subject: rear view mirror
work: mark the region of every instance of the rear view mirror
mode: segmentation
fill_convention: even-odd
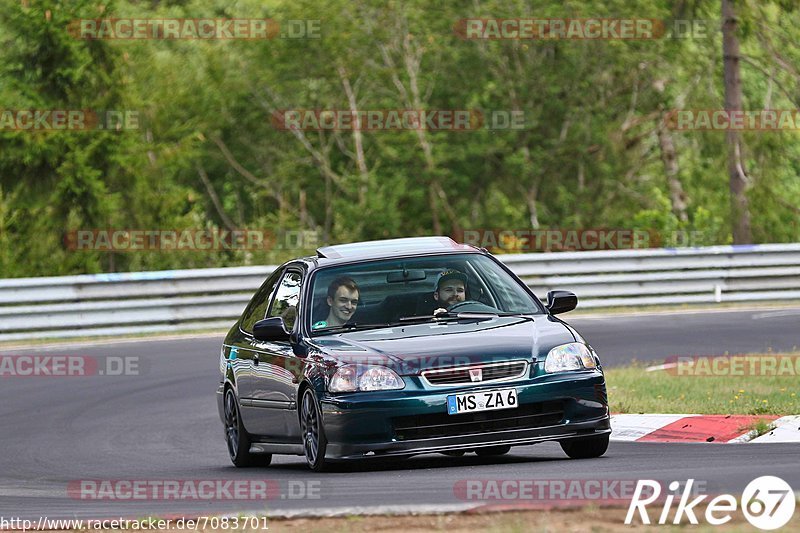
[[[553,315],[570,311],[576,308],[578,301],[577,296],[573,293],[569,291],[559,290],[548,291],[547,298],[547,310]]]
[[[417,281],[425,280],[427,277],[425,270],[419,269],[414,269],[410,270],[404,269],[403,271],[391,272],[387,275],[387,283],[393,283]]]

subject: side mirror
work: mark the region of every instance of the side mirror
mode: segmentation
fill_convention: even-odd
[[[271,317],[256,322],[253,327],[253,334],[256,339],[262,341],[289,341],[290,337],[290,332],[286,330],[285,324],[282,317]]]
[[[553,315],[570,311],[576,308],[578,301],[577,296],[573,293],[569,291],[559,290],[548,291],[547,298],[547,310]]]

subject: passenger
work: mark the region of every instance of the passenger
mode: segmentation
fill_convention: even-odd
[[[359,302],[359,288],[352,278],[346,276],[342,276],[333,280],[328,288],[326,300],[329,311],[326,319],[318,321],[312,325],[312,329],[318,329],[339,326],[346,324],[350,321],[355,313]]]
[[[457,304],[466,300],[466,291],[467,279],[466,275],[457,270],[446,270],[440,274],[433,296],[436,304],[443,308],[449,308]],[[434,312],[436,315],[437,308]]]

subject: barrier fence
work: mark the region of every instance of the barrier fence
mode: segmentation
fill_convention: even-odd
[[[243,267],[10,279],[0,280],[0,340],[146,333],[150,332],[228,328],[241,313],[254,292],[276,267],[272,266]],[[785,300],[800,299],[800,244],[767,244],[759,245],[691,248],[540,253],[497,256],[530,286],[537,296],[544,299],[548,290],[563,289],[574,291],[579,297],[578,309],[605,307]]]

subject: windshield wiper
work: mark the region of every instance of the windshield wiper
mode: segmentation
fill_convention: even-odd
[[[411,316],[398,318],[398,322],[402,323],[417,322],[425,322],[433,320],[439,321],[444,320],[472,319],[477,318],[493,318],[499,315],[493,313],[462,312],[462,313],[440,312],[434,315]]]

